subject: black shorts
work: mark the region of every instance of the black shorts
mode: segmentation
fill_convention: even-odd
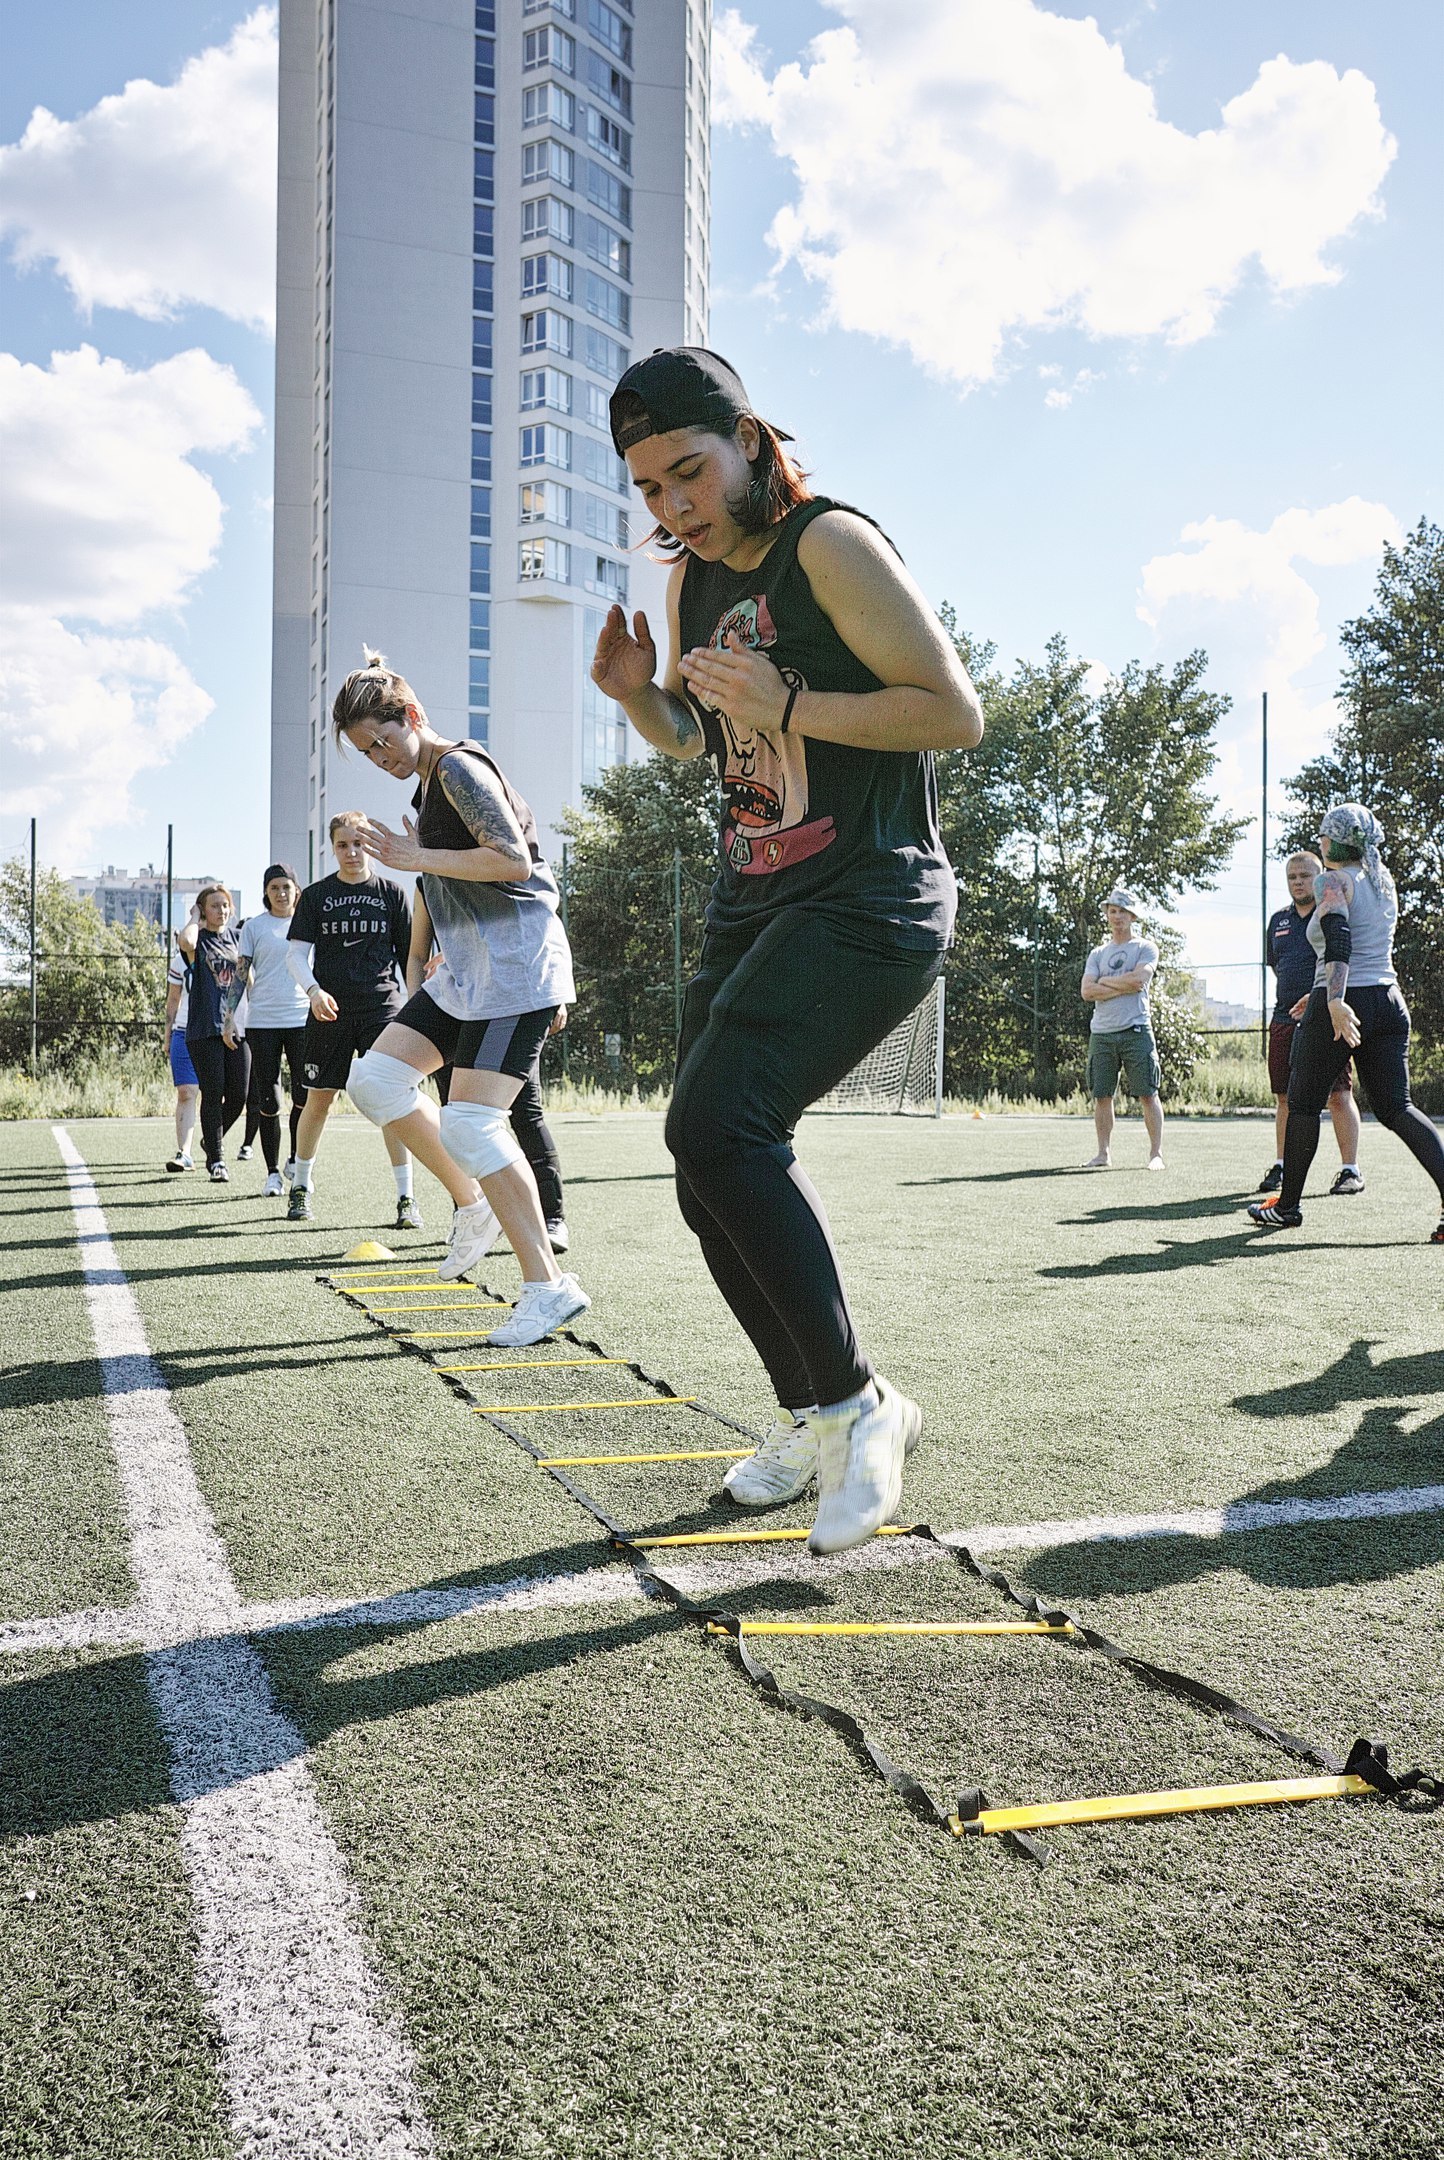
[[[461,1069],[493,1072],[524,1081],[536,1066],[557,1009],[556,1005],[523,1014],[476,1021],[462,1021],[447,1015],[423,988],[394,1016],[399,1023],[424,1036],[440,1053],[443,1063]]]
[[[307,1090],[333,1091],[345,1088],[352,1060],[369,1050],[387,1025],[402,1014],[400,999],[350,1014],[342,1010],[334,1021],[319,1021],[313,1012],[305,1022],[302,1071]]]

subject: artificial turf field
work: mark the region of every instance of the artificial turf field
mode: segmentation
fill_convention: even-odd
[[[445,1619],[259,1627],[251,1638],[304,1745],[375,1971],[403,2026],[436,2152],[504,2156],[1008,2155],[1008,2160],[1437,2153],[1444,2102],[1444,1816],[1345,1801],[1053,1831],[1041,1872],[991,1839],[956,1841],[914,1819],[827,1729],[769,1706],[724,1648],[635,1593],[585,1514],[468,1406],[316,1278],[362,1234],[434,1259],[438,1240],[387,1233],[393,1189],[379,1142],[355,1120],[327,1133],[313,1227],[287,1226],[251,1164],[226,1189],[162,1174],[168,1125],[74,1124],[243,1599],[353,1601],[530,1579],[536,1603]],[[800,1149],[829,1202],[864,1342],[928,1416],[904,1507],[944,1531],[991,1524],[977,1549],[1145,1656],[1204,1678],[1340,1751],[1360,1732],[1389,1741],[1396,1767],[1444,1768],[1444,1510],[1017,1549],[997,1526],[1244,1506],[1444,1486],[1444,1253],[1426,1246],[1431,1198],[1412,1160],[1370,1124],[1362,1198],[1308,1204],[1302,1231],[1265,1240],[1240,1225],[1268,1146],[1264,1124],[1173,1124],[1164,1177],[1146,1176],[1137,1124],[1122,1125],[1108,1176],[1073,1173],[1092,1136],[1075,1122],[812,1118]],[[179,1821],[138,1644],[94,1642],[1,1660],[0,2154],[232,2154],[220,2032],[197,1983]],[[1300,1765],[1082,1652],[1042,1640],[781,1639],[766,1646],[779,1680],[848,1708],[940,1798],[975,1783],[1003,1802],[1287,1775]],[[0,1621],[125,1608],[135,1597],[66,1180],[48,1127],[19,1126],[0,1138],[8,1364]],[[675,1213],[658,1119],[559,1120],[575,1265],[596,1300],[582,1331],[757,1425],[768,1396]],[[698,1564],[693,1587],[752,1617],[991,1618],[991,1596],[893,1540],[888,1565],[814,1566],[766,1547]],[[578,1473],[628,1528],[735,1526],[704,1464]],[[723,1437],[681,1409],[548,1418],[555,1452],[708,1445]],[[556,1399],[583,1375],[487,1375],[496,1401]],[[439,1228],[446,1204],[426,1179],[421,1204]],[[282,2131],[256,2151],[309,2154]]]

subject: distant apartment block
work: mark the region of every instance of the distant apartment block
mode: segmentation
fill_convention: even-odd
[[[707,336],[709,270],[709,0],[281,0],[281,54],[271,851],[317,877],[328,867],[328,818],[353,806],[397,822],[405,801],[394,783],[336,748],[326,733],[332,696],[368,641],[409,676],[438,731],[486,744],[535,809],[544,836],[586,783],[645,747],[588,679],[589,658],[608,605],[644,606],[660,628],[664,575],[635,545],[645,534],[607,430],[608,393],[636,353]]]
[[[163,931],[166,919],[166,879],[164,870],[147,865],[134,874],[111,865],[94,877],[75,876],[65,882],[78,897],[92,899],[106,923],[129,927],[138,920],[147,920]],[[200,878],[173,878],[171,889],[172,922],[175,929],[183,928],[197,894],[208,886],[226,881],[209,876]],[[244,914],[239,888],[229,887],[234,905],[234,919]]]

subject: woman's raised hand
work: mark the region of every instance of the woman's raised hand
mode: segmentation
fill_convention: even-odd
[[[592,678],[605,695],[620,703],[637,695],[653,681],[657,664],[657,651],[644,612],[634,614],[632,631],[628,630],[626,616],[620,605],[614,604],[609,610],[598,641],[591,669]]]

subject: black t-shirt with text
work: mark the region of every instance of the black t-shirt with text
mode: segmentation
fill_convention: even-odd
[[[1276,1000],[1272,1016],[1273,1023],[1290,1020],[1292,1006],[1312,990],[1316,971],[1316,956],[1306,937],[1313,906],[1303,915],[1291,903],[1270,916],[1266,937],[1266,959],[1276,975]]]
[[[349,883],[334,873],[304,889],[291,922],[288,938],[312,946],[315,979],[344,1012],[365,1011],[394,1002],[402,992],[411,931],[411,910],[405,893],[396,883],[373,874],[359,883]]]

